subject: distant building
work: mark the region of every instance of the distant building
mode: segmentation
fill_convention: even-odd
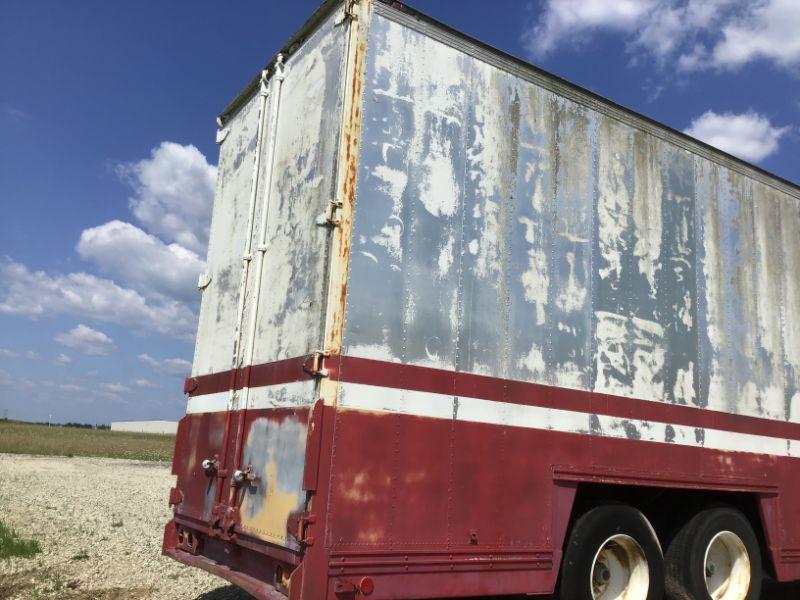
[[[124,421],[111,423],[111,431],[144,433],[163,434],[168,434],[175,435],[177,431],[178,421],[153,420],[148,421]]]

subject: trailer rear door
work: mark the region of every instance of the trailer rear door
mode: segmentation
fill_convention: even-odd
[[[218,529],[294,549],[299,547],[289,523],[305,506],[306,494],[302,485],[308,420],[316,396],[316,381],[302,371],[304,358],[321,348],[324,325],[324,308],[330,228],[324,219],[334,186],[341,116],[341,73],[346,29],[336,25],[334,12],[313,33],[270,71],[266,83],[224,123],[207,267],[196,346],[187,419],[182,421],[174,468],[183,498],[176,513]],[[241,485],[231,486],[231,478],[239,470],[245,478]]]

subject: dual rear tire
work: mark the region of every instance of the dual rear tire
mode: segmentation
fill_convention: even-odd
[[[573,526],[564,555],[561,574],[560,595],[561,600],[660,600],[665,597],[669,600],[758,600],[762,575],[760,553],[756,537],[748,521],[739,511],[729,508],[715,508],[700,512],[684,525],[663,553],[655,530],[640,511],[630,506],[610,504],[596,507],[580,517]]]

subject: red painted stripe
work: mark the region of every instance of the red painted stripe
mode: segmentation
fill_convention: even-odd
[[[344,356],[327,358],[325,363],[332,377],[345,382],[477,398],[526,405],[605,415],[619,418],[661,422],[692,427],[716,429],[733,432],[800,440],[800,424],[665,403],[503,379],[485,376],[361,358]]]
[[[258,365],[248,366],[235,370],[231,370],[188,378],[183,389],[189,390],[189,397],[222,392],[245,387],[259,387],[282,384],[311,379],[312,375],[305,371],[304,367],[307,357],[303,356]]]
[[[591,392],[412,365],[346,356],[332,356],[325,359],[324,365],[332,379],[345,382],[467,397],[610,416],[619,418],[661,422],[691,427],[704,428],[789,439],[800,440],[800,424],[692,407]],[[189,396],[195,396],[229,390],[235,373],[235,389],[241,389],[249,381],[249,388],[288,383],[312,378],[304,369],[308,357],[303,356],[244,368],[196,377],[196,386]]]

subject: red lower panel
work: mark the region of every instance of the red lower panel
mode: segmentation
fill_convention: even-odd
[[[392,414],[341,410],[337,413],[328,518],[331,578],[352,582],[363,576],[374,577],[374,598],[424,598],[483,594],[552,592],[576,484],[580,481],[755,493],[773,517],[768,534],[780,579],[800,578],[800,552],[786,548],[800,548],[800,460],[763,455],[725,452],[685,446]]]
[[[294,478],[317,488],[311,502],[313,545],[292,549],[258,538],[259,526],[228,541],[219,539],[208,526],[209,479],[200,466],[203,459],[219,452],[226,413],[187,416],[180,423],[174,470],[178,476],[176,521],[193,536],[179,541],[176,523],[169,524],[164,550],[177,559],[209,570],[245,587],[260,598],[272,598],[292,577],[291,599],[360,598],[359,585],[375,586],[369,598],[406,599],[519,593],[544,594],[553,591],[577,483],[587,481],[617,484],[734,491],[758,494],[770,552],[781,580],[800,578],[800,460],[744,453],[732,453],[685,446],[392,414],[339,410],[320,406],[314,411],[319,427],[312,437],[311,456],[319,456],[312,472]],[[258,481],[278,481],[264,466],[309,463],[309,450],[295,440],[309,416],[307,410],[248,411],[244,425],[245,436],[244,461],[254,466]],[[278,446],[248,437],[261,430],[295,432]],[[272,502],[267,489],[253,492],[253,500]]]

